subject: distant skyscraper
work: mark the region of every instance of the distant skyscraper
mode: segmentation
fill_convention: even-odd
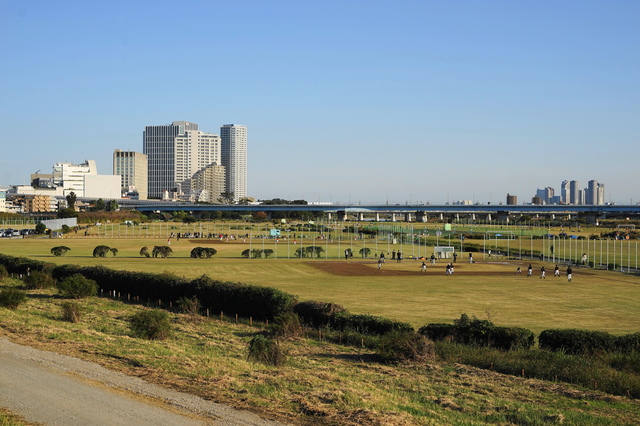
[[[123,193],[137,192],[140,200],[146,200],[148,196],[148,164],[147,155],[141,153],[130,151],[124,151],[116,149],[113,155],[113,175],[121,175],[121,188]]]
[[[170,191],[176,188],[180,182],[192,177],[195,172],[215,162],[221,163],[220,136],[198,130],[198,124],[184,121],[175,121],[171,125],[151,126],[146,126],[143,136],[143,151],[148,157],[148,192],[150,198],[162,198],[163,191]]]
[[[586,194],[586,204],[595,205],[604,205],[604,184],[600,184],[597,180],[592,180],[588,182],[588,186],[585,190]]]
[[[551,204],[554,196],[554,188],[550,187],[547,187],[543,189],[537,189],[536,194],[536,196],[540,198],[543,203],[547,204]]]
[[[228,124],[221,127],[221,164],[226,168],[226,192],[232,192],[236,201],[247,196],[247,127],[242,125]]]
[[[507,194],[506,199],[507,206],[508,205],[517,205],[517,197],[518,196],[514,195]]]
[[[581,204],[580,195],[579,182],[575,180],[573,180],[569,182],[569,189],[570,191],[568,204],[578,205]]]
[[[570,202],[570,196],[569,181],[565,180],[561,183],[561,193],[560,198],[562,203],[569,204]]]

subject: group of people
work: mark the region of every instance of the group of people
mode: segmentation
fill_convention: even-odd
[[[572,270],[571,266],[568,266],[566,272],[567,277],[568,281],[572,281]],[[546,270],[543,265],[540,269],[541,274],[539,279],[546,279]],[[558,277],[561,275],[559,266],[555,264],[554,273],[554,277]],[[532,276],[533,268],[531,264],[529,264],[527,270],[527,277]],[[516,274],[521,274],[521,268],[517,266]]]

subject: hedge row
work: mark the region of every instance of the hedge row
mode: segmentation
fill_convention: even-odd
[[[636,333],[620,336],[614,336],[606,332],[574,329],[551,329],[542,331],[539,337],[539,342],[540,348],[552,351],[561,351],[567,354],[593,354],[599,352],[618,352],[623,353],[640,352],[640,333]]]
[[[490,321],[475,319],[471,319],[464,313],[459,320],[454,321],[454,324],[432,323],[420,328],[418,332],[435,341],[448,340],[456,343],[490,347],[503,350],[526,349],[530,349],[534,344],[534,333],[527,329],[516,327],[507,327],[495,326]]]
[[[301,302],[294,306],[294,312],[298,314],[303,324],[317,328],[329,328],[338,331],[354,331],[358,333],[373,335],[383,335],[392,332],[413,332],[414,328],[410,324],[395,321],[382,317],[363,314],[352,314],[340,305],[315,301]]]
[[[184,297],[190,298],[195,297],[200,301],[203,309],[207,309],[214,313],[222,312],[247,318],[251,317],[257,320],[271,320],[280,314],[291,310],[295,302],[295,297],[277,289],[216,280],[204,275],[193,280],[189,280],[169,273],[157,274],[109,269],[101,266],[83,267],[72,265],[63,265],[54,268],[52,274],[58,281],[73,274],[79,273],[90,279],[95,280],[103,291],[113,291],[138,297],[142,300],[172,302]]]
[[[4,265],[9,273],[20,274],[27,274],[27,272],[32,271],[45,272],[50,273],[55,266],[55,264],[27,258],[23,257],[17,257],[1,254],[0,255],[0,264]]]

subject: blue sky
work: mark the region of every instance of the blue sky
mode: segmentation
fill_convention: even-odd
[[[341,202],[439,202],[467,200],[500,202],[510,193],[527,203],[539,187],[552,186],[559,192],[561,180],[578,180],[583,188],[591,178],[605,184],[606,200],[621,203],[640,202],[638,158],[640,154],[640,1],[263,1],[16,1],[0,0],[0,118],[1,132],[0,185],[28,183],[30,172],[49,171],[55,162],[97,160],[99,173],[110,174],[113,149],[141,150],[144,125],[161,125],[177,120],[197,122],[202,130],[218,134],[220,125],[234,123],[249,126],[249,195],[261,199],[280,198]]]

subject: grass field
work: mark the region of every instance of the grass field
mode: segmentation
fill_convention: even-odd
[[[368,313],[410,323],[416,327],[432,322],[450,322],[464,313],[491,320],[498,325],[526,327],[537,333],[546,328],[578,328],[606,331],[617,334],[637,332],[640,322],[640,276],[583,268],[574,268],[574,280],[569,284],[564,274],[559,278],[553,278],[553,263],[533,261],[534,275],[527,279],[525,272],[528,261],[507,260],[503,257],[490,259],[476,254],[477,263],[469,264],[465,252],[460,256],[454,276],[444,276],[445,261],[440,261],[434,266],[429,265],[426,273],[419,273],[421,261],[405,259],[401,264],[388,259],[380,271],[373,259],[338,259],[338,255],[348,243],[321,241],[336,257],[327,259],[286,259],[301,245],[308,245],[298,236],[300,243],[295,245],[290,240],[276,244],[271,240],[253,240],[251,245],[240,240],[230,241],[171,240],[174,256],[166,259],[143,258],[138,254],[141,247],[167,244],[166,238],[84,238],[44,239],[37,238],[1,240],[0,252],[16,256],[24,256],[59,264],[102,265],[112,268],[152,272],[168,271],[191,278],[206,274],[216,279],[276,287],[297,296],[301,300],[317,300],[341,304],[354,313]],[[277,259],[243,259],[239,253],[248,248],[262,248],[263,243],[276,251]],[[217,248],[218,254],[210,260],[189,258],[190,250],[198,245]],[[102,244],[119,249],[118,257],[92,258],[93,247]],[[56,245],[66,245],[72,249],[65,257],[53,257],[49,250]],[[547,279],[539,279],[539,268],[544,265],[547,270]],[[517,265],[523,269],[523,275],[514,274]]]

